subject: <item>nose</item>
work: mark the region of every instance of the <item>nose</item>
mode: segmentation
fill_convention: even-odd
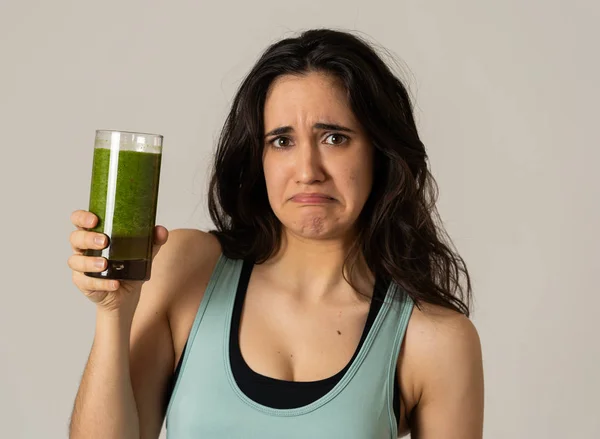
[[[296,160],[295,177],[296,183],[308,185],[318,183],[324,181],[325,177],[320,148],[311,140],[307,140],[302,142],[296,149],[297,156]]]

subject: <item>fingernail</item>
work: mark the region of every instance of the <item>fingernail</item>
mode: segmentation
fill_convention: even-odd
[[[98,236],[94,238],[94,243],[97,245],[104,245],[105,241],[105,238],[102,236]]]
[[[104,260],[102,259],[96,259],[94,263],[95,267],[98,268],[104,268]]]

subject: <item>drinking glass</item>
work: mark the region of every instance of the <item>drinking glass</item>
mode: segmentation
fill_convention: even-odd
[[[121,131],[97,130],[95,140],[89,204],[89,211],[98,216],[98,224],[92,231],[105,234],[110,242],[104,250],[85,250],[85,256],[101,256],[109,260],[106,271],[85,274],[92,277],[125,280],[149,280],[151,275],[152,248],[157,206],[163,139],[162,135]]]

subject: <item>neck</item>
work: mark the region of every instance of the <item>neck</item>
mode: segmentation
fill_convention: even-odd
[[[353,290],[361,295],[371,295],[374,282],[374,278],[360,252],[356,261],[349,260],[347,266],[344,265],[354,240],[354,238],[325,240],[314,240],[283,232],[281,247],[277,254],[264,264],[273,267],[289,289],[309,300],[319,300],[335,294],[348,294],[348,290]]]

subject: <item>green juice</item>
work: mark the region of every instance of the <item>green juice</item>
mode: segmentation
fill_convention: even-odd
[[[117,151],[111,154],[111,150],[106,148],[95,148],[94,152],[89,211],[98,216],[99,222],[93,231],[106,234],[109,239],[109,246],[103,250],[88,250],[85,255],[106,257],[109,261],[107,271],[100,273],[85,273],[92,276],[115,279],[148,280],[150,276],[150,269],[153,233],[156,213],[161,160],[161,154],[125,150]]]

